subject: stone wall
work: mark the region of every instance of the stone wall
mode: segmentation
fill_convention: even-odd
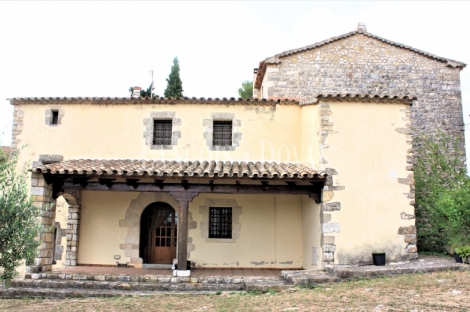
[[[38,253],[33,264],[27,267],[27,272],[34,273],[43,272],[52,270],[53,258],[53,253],[55,248],[54,241],[54,230],[53,226],[55,218],[55,200],[52,199],[52,185],[48,185],[43,178],[42,174],[33,173],[31,177],[31,198],[34,205],[45,210],[45,211],[38,221],[42,226],[42,231],[38,238],[41,242],[41,243],[38,249]]]
[[[453,137],[461,139],[461,148],[464,149],[464,133],[459,74],[462,67],[457,62],[438,60],[413,51],[386,43],[363,33],[357,33],[338,40],[293,54],[287,53],[269,58],[264,63],[266,67],[263,88],[268,88],[268,99],[286,98],[293,99],[306,99],[313,98],[320,94],[371,94],[404,96],[409,95],[417,97],[412,108],[412,127],[415,133],[423,131],[429,132],[440,128]]]

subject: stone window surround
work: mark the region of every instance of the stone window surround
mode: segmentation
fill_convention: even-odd
[[[61,124],[62,124],[62,117],[64,117],[64,110],[59,107],[61,106],[52,106],[48,109],[46,109],[45,114],[45,121],[46,125],[53,126],[57,126]],[[52,118],[53,114],[52,113],[53,111],[57,111],[58,113],[58,119],[57,124],[52,124]]]
[[[199,213],[203,215],[203,222],[200,223],[201,233],[201,237],[204,238],[206,243],[234,243],[238,239],[240,235],[241,225],[239,222],[239,217],[242,212],[242,207],[238,205],[235,199],[205,199],[205,206],[200,206]],[[209,215],[210,207],[225,207],[232,208],[232,239],[224,238],[209,238]]]
[[[181,131],[178,129],[181,125],[181,119],[175,117],[176,113],[168,111],[151,111],[150,114],[150,118],[143,118],[143,124],[146,128],[142,136],[145,138],[145,144],[150,146],[151,149],[171,149],[178,144],[178,139],[181,138]],[[153,145],[154,127],[154,120],[169,120],[172,119],[172,130],[171,145]]]
[[[235,119],[235,113],[212,113],[210,119],[203,119],[203,126],[205,127],[205,131],[203,135],[207,145],[211,151],[234,151],[236,147],[239,147],[239,142],[241,139],[242,135],[239,131],[239,127],[241,127],[241,119]],[[214,121],[232,121],[232,146],[213,146],[213,125]]]

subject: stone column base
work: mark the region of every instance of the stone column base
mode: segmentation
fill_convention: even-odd
[[[174,270],[173,272],[173,276],[182,277],[189,277],[190,275],[190,270]]]

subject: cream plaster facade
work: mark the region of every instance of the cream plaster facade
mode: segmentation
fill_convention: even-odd
[[[86,101],[80,104],[60,104],[65,113],[59,125],[51,126],[43,123],[45,105],[15,105],[15,111],[21,111],[25,126],[16,139],[27,144],[22,154],[22,161],[38,159],[39,155],[62,155],[64,160],[81,158],[124,159],[218,160],[295,162],[328,171],[329,176],[323,190],[322,203],[318,204],[308,196],[280,195],[199,194],[189,202],[188,258],[198,267],[281,268],[322,269],[326,263],[368,263],[372,251],[379,249],[387,250],[389,260],[416,258],[416,245],[405,242],[399,228],[414,226],[413,217],[402,219],[401,214],[414,215],[410,187],[411,169],[407,159],[411,150],[411,136],[408,132],[410,104],[398,101],[376,100],[346,101],[325,98],[309,103],[224,104],[218,103],[196,105],[185,102],[166,104],[97,105]],[[120,262],[141,263],[138,257],[138,225],[130,226],[140,220],[140,213],[153,199],[140,203],[133,220],[128,219],[129,209],[142,193],[89,191],[82,191],[77,241],[77,264],[113,265],[118,257]],[[201,208],[207,200],[234,200],[239,208],[237,237],[229,242],[209,241],[203,235],[203,215]],[[238,130],[241,134],[238,147],[229,151],[213,151],[206,145],[204,120],[215,114],[231,115],[239,121]],[[151,115],[160,112],[172,112],[172,117],[180,119],[178,143],[169,149],[151,149],[142,133],[149,130],[143,121]],[[64,201],[58,201],[55,216],[56,222],[67,225]],[[65,253],[56,265],[66,265]],[[246,180],[243,184],[260,184],[255,180]],[[177,202],[172,200],[171,204],[178,213]],[[281,181],[273,181],[272,185],[286,185]],[[71,244],[62,238],[61,245]],[[415,234],[412,229],[407,231],[408,236]],[[42,138],[50,138],[47,145]],[[235,183],[236,178],[226,180]],[[104,125],[99,128],[90,125]]]
[[[324,234],[335,238],[335,262],[343,264],[354,263],[369,263],[370,253],[375,250],[385,250],[389,259],[415,258],[417,254],[406,252],[411,248],[417,249],[415,245],[409,247],[402,235],[395,235],[400,227],[414,226],[414,219],[401,219],[401,212],[414,215],[414,203],[410,199],[410,185],[404,181],[413,176],[406,162],[411,146],[411,135],[402,133],[409,125],[409,105],[374,103],[334,102],[330,103],[320,103],[320,107],[327,104],[330,109],[329,119],[331,130],[322,148],[325,161],[339,173],[334,176],[333,190],[333,197],[329,200],[324,196],[323,203],[340,202],[340,209],[324,211],[330,220],[324,224]]]
[[[23,124],[28,124],[17,137],[20,142],[29,144],[22,155],[24,161],[37,160],[40,154],[62,155],[65,159],[90,158],[117,159],[152,159],[195,160],[199,159],[261,161],[278,161],[305,162],[301,154],[302,140],[300,129],[301,109],[296,105],[289,104],[245,105],[225,105],[221,104],[201,105],[182,103],[178,104],[138,105],[94,105],[86,102],[79,105],[61,105],[65,113],[60,125],[48,125],[44,123],[44,105],[26,105],[16,108],[22,111]],[[243,134],[238,147],[232,151],[213,151],[206,145],[204,119],[210,119],[215,113],[229,113],[234,115],[234,119],[242,120],[238,130]],[[143,135],[147,128],[143,121],[154,112],[174,112],[174,116],[182,121],[179,130],[181,134],[177,144],[170,149],[151,149]],[[304,149],[312,151],[316,148],[314,140]],[[46,146],[40,138],[50,138]],[[313,163],[314,159],[309,159],[308,163]]]

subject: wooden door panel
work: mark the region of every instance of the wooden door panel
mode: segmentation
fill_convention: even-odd
[[[161,264],[171,264],[176,255],[177,228],[175,211],[159,226],[153,232],[148,234],[152,237],[150,256],[152,263]]]
[[[174,247],[154,247],[153,252],[153,258],[155,263],[162,264],[171,264],[176,255],[176,248]]]

